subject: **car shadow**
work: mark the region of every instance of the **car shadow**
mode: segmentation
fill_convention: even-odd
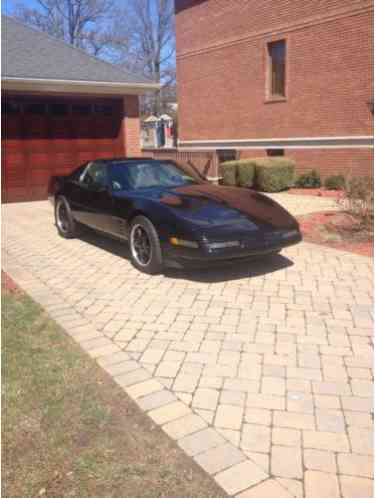
[[[164,271],[164,275],[169,278],[189,280],[202,283],[217,283],[243,279],[266,275],[292,266],[294,263],[289,259],[281,254],[273,254],[260,257],[249,258],[245,261],[235,261],[235,260],[224,262],[208,268],[198,269],[175,269],[169,268]]]
[[[281,254],[273,254],[260,257],[256,257],[242,261],[229,261],[221,262],[217,265],[200,269],[182,269],[166,268],[163,273],[168,278],[179,280],[189,280],[202,283],[214,283],[231,281],[260,276],[272,273],[293,266],[293,261]],[[100,249],[122,258],[130,260],[128,243],[107,237],[103,236],[85,227],[81,231],[79,238],[83,241]]]
[[[87,227],[81,226],[78,238],[82,241],[117,256],[122,258],[124,257],[130,261],[129,248],[127,241],[121,241],[117,239],[106,236],[94,231]]]

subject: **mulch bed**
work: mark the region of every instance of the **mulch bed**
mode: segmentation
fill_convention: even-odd
[[[343,191],[337,190],[327,190],[323,188],[290,188],[288,191],[289,194],[296,195],[302,195],[313,196],[324,197],[328,198],[339,199],[343,197]]]
[[[22,294],[21,290],[17,285],[9,276],[9,275],[2,270],[1,273],[1,285],[2,293],[7,294],[7,293],[18,294]]]
[[[304,240],[310,242],[325,245],[332,248],[339,249],[370,257],[373,257],[374,252],[373,245],[373,234],[371,230],[362,228],[357,219],[348,213],[344,212],[319,212],[298,217]]]

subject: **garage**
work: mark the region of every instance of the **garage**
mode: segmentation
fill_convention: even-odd
[[[2,40],[3,44],[2,79],[2,202],[20,202],[47,199],[50,176],[67,174],[83,163],[96,158],[105,157],[140,155],[139,110],[138,101],[139,95],[159,89],[159,85],[146,80],[141,76],[129,73],[109,63],[88,55],[82,51],[6,16],[2,16]]]
[[[2,103],[3,117],[5,117],[2,155],[3,161],[3,198],[5,202],[39,200],[46,198],[50,175],[65,175],[82,163],[95,157],[120,156],[124,154],[123,136],[121,132],[123,103],[121,99],[91,99],[59,97],[44,97],[8,95]]]

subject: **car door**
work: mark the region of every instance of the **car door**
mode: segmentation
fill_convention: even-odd
[[[106,163],[102,161],[92,161],[87,167],[79,179],[76,186],[74,193],[72,193],[73,211],[75,218],[80,222],[94,229],[106,232],[111,232],[110,228],[113,211],[113,203],[111,191],[108,179],[108,168]]]
[[[128,221],[133,209],[133,201],[130,194],[131,191],[127,173],[128,167],[120,162],[114,162],[108,165],[108,171],[110,186],[113,198],[113,209],[110,224],[110,233],[119,238],[126,239],[128,235]]]

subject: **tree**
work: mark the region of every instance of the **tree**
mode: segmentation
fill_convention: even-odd
[[[162,87],[160,91],[141,98],[141,112],[159,114],[168,111],[168,104],[171,100],[171,92],[175,91],[176,82],[175,65],[174,0],[121,0],[123,6],[115,8],[115,0],[35,0],[35,7],[29,7],[24,2],[17,5],[13,15],[19,19],[92,54],[106,59],[131,71],[142,74],[153,81],[161,83]]]
[[[175,45],[174,22],[174,0],[128,0],[125,9],[119,9],[116,14],[116,19],[113,30],[113,46],[117,55],[117,62],[123,65],[128,69],[139,72],[154,81],[162,84],[161,91],[145,97],[142,104],[144,108],[155,114],[160,114],[164,109],[164,103],[163,99],[164,89],[175,85]]]
[[[21,3],[17,4],[14,13],[15,17],[24,22],[40,29],[75,46],[86,50],[97,55],[103,48],[109,44],[108,31],[105,31],[106,22],[105,21],[113,8],[113,4],[112,0],[36,0],[36,7],[30,7]]]

